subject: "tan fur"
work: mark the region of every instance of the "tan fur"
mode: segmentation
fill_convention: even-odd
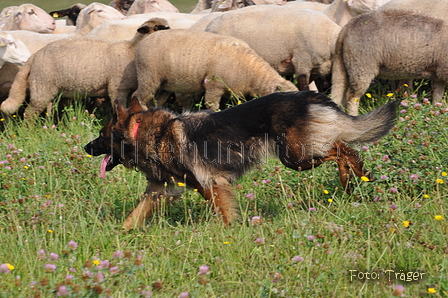
[[[364,94],[374,78],[379,77],[387,79],[405,79],[424,78],[439,82],[443,85],[448,79],[448,65],[446,57],[448,26],[445,20],[433,18],[414,12],[394,10],[379,11],[361,15],[348,23],[341,32],[338,39],[333,69],[332,97],[336,103],[346,106],[350,115],[357,115],[358,111],[359,100]],[[439,101],[443,94],[443,87],[441,91],[433,93],[433,101]]]
[[[155,93],[159,87],[168,92],[189,93],[200,91],[205,91],[206,107],[218,109],[221,96],[230,91],[238,95],[247,95],[260,96],[279,91],[293,91],[298,89],[290,82],[285,80],[260,57],[243,41],[230,37],[192,30],[176,30],[159,31],[145,38],[136,49],[136,62],[139,86],[134,95],[143,103],[152,106]],[[164,101],[158,101],[157,105],[162,106]],[[147,49],[158,49],[153,51]]]
[[[75,39],[68,42],[63,40],[52,43],[43,48],[31,57],[29,62],[19,72],[11,88],[8,99],[0,107],[2,111],[12,114],[16,112],[24,101],[28,86],[30,91],[30,102],[25,112],[25,118],[33,118],[44,110],[47,106],[59,93],[63,91],[64,97],[73,98],[81,96],[107,97],[119,100],[121,104],[126,105],[128,95],[137,88],[137,80],[134,59],[134,48],[145,35],[137,33],[133,40],[113,43],[104,41]],[[167,25],[166,21],[162,19],[146,21],[142,26]]]
[[[391,102],[368,114],[356,117],[349,116],[341,111],[332,100],[320,93],[308,92],[284,92],[274,93],[219,112],[206,111],[177,115],[167,110],[156,108],[144,110],[137,98],[133,98],[128,109],[116,104],[116,116],[100,131],[100,136],[85,146],[86,152],[94,156],[105,154],[100,172],[109,171],[121,163],[128,168],[136,168],[147,177],[148,185],[147,189],[139,204],[123,224],[123,228],[128,229],[143,226],[146,219],[159,207],[162,200],[170,201],[176,199],[185,187],[194,188],[210,203],[213,209],[223,220],[224,224],[231,224],[239,217],[238,206],[232,186],[245,172],[268,157],[268,151],[274,153],[286,167],[299,171],[312,169],[327,161],[334,161],[338,164],[340,181],[344,189],[350,190],[351,186],[349,180],[352,175],[371,177],[370,172],[365,170],[359,153],[347,145],[372,141],[386,134],[394,124],[397,102]],[[186,183],[179,187],[178,182]]]
[[[220,17],[211,20],[205,31],[235,37],[246,41],[251,48],[282,75],[287,76],[297,75],[299,90],[309,90],[310,78],[324,77],[330,74],[331,68],[331,56],[334,52],[337,36],[341,28],[322,13],[311,10],[298,10],[277,6],[270,7],[260,6],[251,6],[224,14]]]

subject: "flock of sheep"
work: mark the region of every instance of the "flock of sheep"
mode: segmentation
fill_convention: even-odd
[[[346,107],[350,114],[357,115],[359,101],[375,77],[395,80],[424,78],[433,81],[433,102],[441,101],[448,76],[448,27],[446,20],[448,13],[448,0],[431,0],[431,4],[418,0],[321,0],[317,2],[276,0],[200,0],[191,13],[181,13],[167,0],[115,0],[109,5],[99,3],[75,4],[69,8],[48,13],[32,4],[4,8],[0,16],[0,103],[0,111],[7,114],[16,113],[29,94],[29,103],[23,116],[33,118],[45,110],[59,93],[68,98],[84,96],[116,99],[124,105],[132,95],[147,107],[162,106],[173,92],[184,110],[190,109],[194,95],[204,96],[206,108],[219,109],[221,98],[231,91],[238,95],[261,96],[280,91],[308,90],[316,87],[311,83],[317,78],[332,76],[331,97],[339,104]],[[286,79],[296,76],[297,86]],[[67,17],[56,21],[54,17]]]

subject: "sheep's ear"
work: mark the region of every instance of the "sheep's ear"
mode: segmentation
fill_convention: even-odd
[[[144,26],[137,29],[138,34],[139,33],[142,34],[147,34],[151,31],[150,30],[148,26]]]
[[[131,98],[129,112],[131,114],[140,112],[144,110],[141,105],[138,99],[135,96]]]
[[[20,12],[16,13],[16,14],[14,18],[14,20],[16,23],[20,23],[21,22],[23,18],[23,14]]]

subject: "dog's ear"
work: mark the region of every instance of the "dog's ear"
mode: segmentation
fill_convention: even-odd
[[[129,109],[129,113],[132,114],[140,112],[144,110],[136,96],[132,97],[132,98],[130,102]]]
[[[117,118],[116,117],[116,122],[118,123],[123,122],[128,118],[129,114],[127,110],[122,106],[119,104],[118,100],[116,100],[114,101],[115,105],[115,114]]]

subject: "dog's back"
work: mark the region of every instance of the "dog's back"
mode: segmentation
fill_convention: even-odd
[[[341,111],[339,107],[325,95],[310,91],[308,92],[288,92],[276,93],[251,101],[217,113],[203,114],[199,119],[195,113],[182,119],[186,138],[193,144],[196,156],[201,158],[196,160],[218,171],[229,171],[237,174],[234,179],[239,178],[246,170],[254,164],[266,161],[270,152],[276,154],[286,166],[294,168],[305,168],[304,163],[327,156],[329,152],[337,141],[346,144],[363,143],[375,140],[383,136],[393,127],[396,116],[396,103],[392,102],[368,114],[356,117],[350,116]]]

